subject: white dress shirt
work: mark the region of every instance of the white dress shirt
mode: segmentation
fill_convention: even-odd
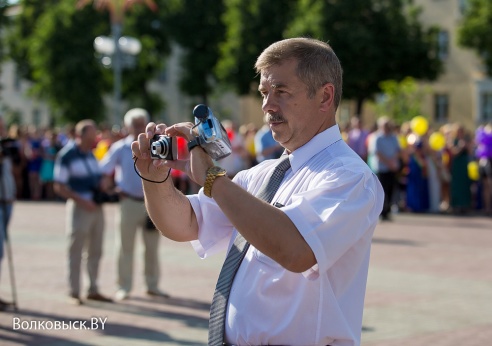
[[[235,277],[229,298],[225,330],[226,342],[237,345],[330,345],[339,346],[360,345],[362,317],[372,235],[377,224],[385,196],[377,178],[355,152],[342,140],[338,126],[336,125],[321,133],[290,155],[291,168],[287,171],[283,181],[272,202],[281,204],[281,210],[290,218],[311,248],[318,263],[302,274],[290,272],[251,245]],[[201,189],[198,195],[188,196],[199,222],[199,239],[191,244],[202,258],[230,247],[237,232],[212,198],[206,197]],[[272,173],[277,160],[268,160],[235,176],[234,181],[252,194],[256,194],[264,181]]]

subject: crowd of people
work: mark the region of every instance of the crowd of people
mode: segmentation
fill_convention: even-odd
[[[492,214],[492,170],[491,166],[492,154],[492,124],[480,125],[473,134],[458,123],[444,125],[434,131],[429,131],[421,136],[413,134],[409,122],[397,125],[384,116],[372,128],[363,128],[360,118],[354,117],[349,123],[341,126],[343,137],[350,147],[364,159],[386,187],[389,201],[383,213],[383,219],[387,217],[390,207],[393,211],[422,212],[449,212],[459,214],[475,211],[480,211],[488,215]],[[53,192],[53,171],[56,154],[69,142],[74,138],[74,127],[41,129],[33,126],[21,126],[14,124],[8,128],[8,137],[14,140],[19,150],[19,157],[12,163],[16,187],[16,200],[55,200],[60,198]],[[250,168],[264,160],[279,157],[283,150],[273,138],[268,125],[258,128],[252,123],[238,126],[232,121],[226,119],[223,123],[231,141],[233,153],[221,161],[231,178],[241,170]],[[96,142],[93,151],[97,159],[101,160],[114,142],[127,136],[129,128],[124,128],[119,131],[112,130],[103,124],[99,126]],[[173,169],[172,176],[177,187],[185,193],[195,193],[199,188],[181,172]],[[380,145],[381,150],[395,149],[395,167],[391,169],[385,164],[375,145],[378,137],[384,144]],[[434,133],[440,133],[445,137],[446,141],[443,147],[436,151],[429,144],[429,137]],[[179,158],[186,158],[188,154],[185,141],[178,139]],[[388,132],[386,136],[381,136],[386,126]]]
[[[340,126],[345,141],[370,167],[377,174],[385,188],[388,199],[381,218],[386,219],[391,210],[402,212],[448,212],[458,214],[478,211],[488,215],[492,214],[492,124],[486,124],[471,132],[458,123],[444,125],[434,131],[430,130],[420,136],[413,133],[409,121],[397,126],[388,117],[382,117],[372,127],[364,128],[359,117],[353,117],[349,123]],[[8,138],[15,140],[20,156],[12,163],[16,187],[16,200],[56,200],[60,198],[53,192],[53,171],[56,154],[74,138],[74,127],[41,129],[33,126],[21,126],[14,124],[8,128]],[[232,154],[220,161],[231,178],[240,171],[254,166],[263,160],[279,157],[282,152],[281,146],[274,140],[267,124],[260,128],[251,123],[238,126],[232,121],[226,119],[223,123],[232,145]],[[103,124],[98,127],[98,132],[93,152],[100,161],[113,143],[127,136],[128,128],[116,131]],[[182,172],[173,169],[172,176],[176,186],[184,193],[198,192],[198,187]],[[442,134],[446,140],[442,148],[437,150],[429,145],[429,138],[434,133]],[[394,151],[394,167],[390,168],[381,155],[381,151]],[[187,158],[186,142],[178,138],[179,158]]]
[[[446,213],[461,215],[469,213],[481,213],[492,216],[492,123],[481,125],[474,132],[466,130],[460,123],[446,124],[434,130],[426,129],[416,134],[410,121],[397,126],[388,117],[382,117],[377,120],[376,129],[371,132],[362,128],[359,119],[355,118],[344,129],[344,137],[349,145],[363,158],[378,176],[385,190],[386,200],[382,215],[382,219],[389,219],[391,211]]]

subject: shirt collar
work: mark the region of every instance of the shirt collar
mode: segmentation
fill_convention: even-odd
[[[309,160],[315,155],[324,149],[338,141],[342,139],[338,124],[336,124],[331,127],[316,135],[309,141],[306,144],[292,152],[289,158],[290,160],[291,166],[293,173],[300,169]]]

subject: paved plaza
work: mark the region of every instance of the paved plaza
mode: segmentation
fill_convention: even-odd
[[[143,250],[140,238],[137,244],[134,283],[134,290],[130,299],[116,304],[92,302],[79,306],[70,305],[67,301],[66,269],[67,265],[64,203],[17,202],[10,230],[14,269],[18,300],[18,311],[0,312],[0,345],[205,345],[207,338],[208,312],[215,284],[224,256],[217,256],[201,261],[188,244],[175,243],[162,238],[160,252],[162,275],[161,288],[172,296],[168,299],[146,297],[142,264]],[[374,236],[363,324],[362,346],[443,346],[452,345],[487,346],[492,344],[492,218],[399,214],[391,222],[379,223]],[[113,295],[115,291],[116,271],[114,216],[115,205],[106,205],[106,228],[103,260],[101,266],[100,285],[102,294]],[[10,300],[12,296],[7,257],[3,259],[1,272],[0,297]],[[48,328],[65,325],[71,329]]]

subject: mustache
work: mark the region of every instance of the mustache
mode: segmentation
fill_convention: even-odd
[[[267,118],[268,122],[283,122],[284,120],[283,116],[279,113],[269,113]]]

